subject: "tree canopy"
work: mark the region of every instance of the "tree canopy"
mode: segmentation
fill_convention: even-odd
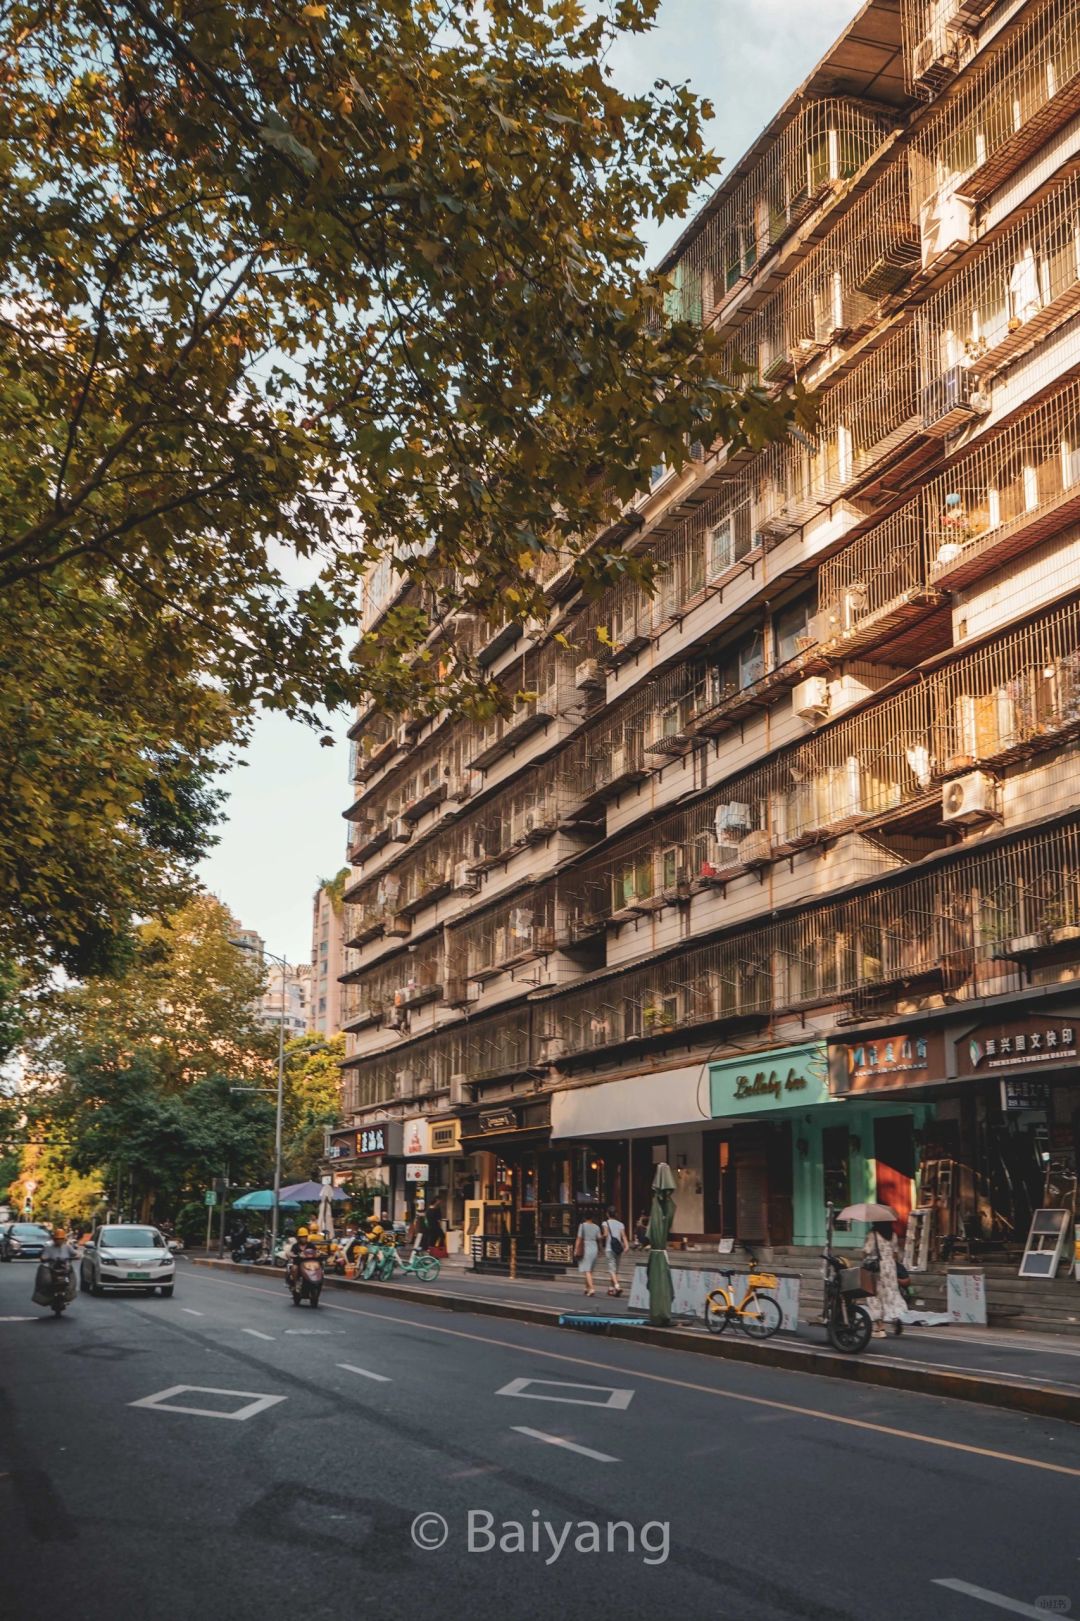
[[[210,8],[159,0],[13,0],[0,17],[0,749],[13,766],[0,780],[0,953],[40,949],[79,971],[116,955],[123,916],[166,910],[210,833],[207,758],[261,704],[311,719],[368,695],[400,710],[492,696],[464,646],[435,666],[424,639],[457,608],[512,603],[523,618],[537,606],[539,553],[576,555],[584,585],[649,566],[589,542],[657,462],[681,463],[691,440],[764,441],[806,414],[803,401],[771,399],[724,373],[721,350],[664,285],[641,272],[640,222],[676,218],[717,166],[702,133],[709,109],[681,84],[626,95],[604,65],[616,38],[649,30],[660,0],[487,0],[473,7],[427,0],[224,0]],[[394,607],[376,636],[356,637],[361,578],[381,558],[423,586],[421,602]]]

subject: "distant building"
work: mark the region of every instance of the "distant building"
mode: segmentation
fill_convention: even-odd
[[[310,1020],[312,972],[308,963],[288,967],[285,983],[285,1037],[287,1041],[305,1035],[311,1027]],[[270,963],[268,971],[268,986],[261,999],[259,1014],[260,1022],[270,1029],[277,1030],[282,1008],[282,969],[276,964]]]
[[[265,941],[257,931],[237,926],[232,938],[243,945],[267,970],[267,986],[257,1004],[257,1017],[263,1026],[276,1032],[282,1012],[282,969],[276,962],[265,963]],[[306,1034],[311,1027],[310,1022],[312,971],[309,964],[289,965],[286,976],[285,999],[285,1039],[290,1040]]]
[[[327,1038],[341,1031],[343,992],[340,977],[344,971],[344,907],[336,880],[316,889],[313,900],[309,1028]]]

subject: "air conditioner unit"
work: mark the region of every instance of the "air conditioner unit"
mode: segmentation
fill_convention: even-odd
[[[759,865],[769,861],[772,855],[771,842],[768,833],[763,830],[752,830],[740,841],[738,847],[738,856],[740,863],[748,866]]]
[[[916,44],[912,59],[912,88],[927,100],[939,91],[953,76],[957,70],[958,56],[955,40],[951,34],[945,33],[940,37],[926,36]]]
[[[866,587],[860,581],[845,589],[842,595],[840,616],[842,629],[846,632],[852,631],[867,610],[868,594]]]
[[[451,1107],[459,1107],[469,1103],[471,1099],[467,1090],[469,1083],[467,1075],[463,1072],[451,1074],[449,1086],[449,1102]]]
[[[820,722],[828,713],[830,705],[830,696],[828,682],[824,676],[813,676],[794,687],[792,694],[793,711],[799,718],[812,724]]]
[[[433,1076],[428,1075],[420,1078],[416,1089],[418,1095],[431,1095],[436,1089],[436,1084]]]
[[[406,1028],[408,1023],[408,1015],[406,1006],[397,1004],[395,999],[395,1004],[389,1009],[386,1020],[388,1028],[398,1030]]]
[[[415,1072],[410,1068],[406,1068],[395,1073],[395,1096],[400,1097],[406,1097],[412,1095],[415,1082]]]
[[[610,757],[610,763],[609,780],[616,780],[625,774],[627,767],[627,751],[625,747],[620,745],[612,749]]]
[[[982,771],[972,771],[944,785],[942,801],[942,816],[945,823],[971,826],[999,819],[997,782],[990,774]]]
[[[921,205],[919,215],[922,264],[924,270],[946,256],[953,257],[972,240],[973,205],[953,190],[951,185],[942,188]]]
[[[575,671],[575,685],[578,690],[602,689],[606,683],[597,660],[592,658],[581,660],[577,665]]]
[[[413,830],[411,824],[402,817],[394,817],[390,823],[389,842],[407,843],[411,840]]]
[[[463,861],[457,863],[454,868],[453,879],[453,888],[455,892],[466,894],[476,894],[480,888],[478,879],[469,863]]]
[[[413,743],[412,729],[410,724],[405,724],[398,727],[395,734],[396,745],[399,750],[407,750],[411,748]]]

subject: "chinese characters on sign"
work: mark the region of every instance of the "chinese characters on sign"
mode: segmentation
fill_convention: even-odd
[[[981,1030],[969,1037],[967,1043],[967,1061],[972,1071],[1013,1068],[1072,1059],[1077,1057],[1076,1028],[1071,1022],[1030,1021],[1012,1028],[1003,1027],[991,1034]]]
[[[1001,1105],[1006,1112],[1029,1109],[1046,1110],[1049,1103],[1049,1087],[1043,1082],[1020,1079],[1001,1080]]]
[[[357,1150],[358,1154],[382,1154],[386,1152],[386,1137],[385,1128],[381,1126],[363,1128],[358,1134]]]
[[[945,1074],[944,1036],[939,1032],[899,1031],[865,1039],[857,1043],[835,1045],[830,1048],[830,1074],[835,1095],[866,1092],[900,1090],[906,1087],[940,1080]]]

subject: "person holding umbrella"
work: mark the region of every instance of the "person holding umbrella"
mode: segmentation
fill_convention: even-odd
[[[866,1203],[846,1207],[838,1214],[840,1220],[869,1223],[870,1227],[863,1248],[863,1269],[875,1279],[875,1289],[862,1304],[874,1323],[874,1336],[885,1337],[887,1323],[891,1323],[896,1336],[902,1333],[904,1315],[907,1309],[899,1284],[894,1236],[896,1213],[889,1205]]]

